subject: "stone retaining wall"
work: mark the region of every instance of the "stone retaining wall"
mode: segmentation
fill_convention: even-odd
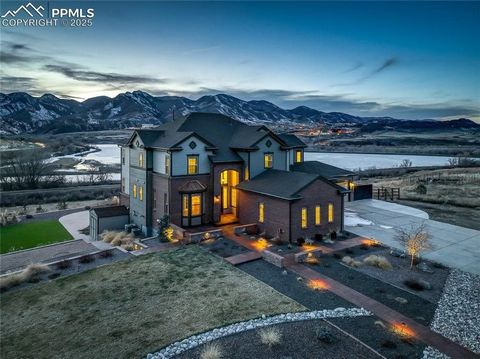
[[[284,257],[280,255],[275,253],[268,250],[264,250],[262,253],[262,256],[264,260],[278,267],[283,268],[284,264]]]

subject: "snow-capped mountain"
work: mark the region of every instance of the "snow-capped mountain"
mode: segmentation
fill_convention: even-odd
[[[0,94],[0,108],[1,134],[17,134],[26,132],[53,133],[123,128],[145,124],[161,124],[172,120],[173,116],[177,117],[192,112],[214,112],[224,114],[247,123],[277,124],[282,123],[324,123],[329,125],[348,124],[370,124],[375,123],[381,125],[391,124],[400,120],[388,118],[364,118],[336,112],[327,113],[303,106],[288,110],[283,109],[267,101],[246,101],[224,94],[209,96],[204,96],[196,100],[192,100],[184,97],[170,96],[156,97],[141,91],[135,91],[120,94],[113,98],[103,96],[91,98],[81,102],[70,100],[62,99],[50,94],[46,94],[40,97],[34,97],[26,93]],[[462,122],[463,125],[469,126],[469,124]]]

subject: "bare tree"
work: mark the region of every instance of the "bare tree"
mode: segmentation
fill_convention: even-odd
[[[5,163],[2,169],[2,175],[1,177],[2,185],[11,187],[15,189],[21,189],[26,188],[31,189],[38,188],[40,181],[51,172],[51,166],[45,162],[40,153],[36,152],[27,152],[11,159]]]
[[[429,248],[430,248],[429,240],[431,236],[427,230],[425,221],[418,225],[413,225],[408,228],[399,228],[397,231],[396,240],[403,244],[407,252],[411,258],[410,269],[412,269],[414,264],[415,259],[418,258],[421,252]]]
[[[412,167],[412,161],[408,159],[405,159],[400,163],[399,167],[403,168],[407,168]]]

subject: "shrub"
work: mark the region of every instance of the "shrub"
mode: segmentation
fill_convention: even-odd
[[[102,231],[101,237],[104,242],[109,243],[114,239],[118,232],[114,231],[104,231],[103,233]]]
[[[304,242],[305,244],[305,239],[303,237],[299,237],[298,239],[297,237],[297,244],[299,247],[303,246]]]
[[[70,267],[71,267],[71,261],[69,260],[63,260],[57,263],[57,268],[60,269],[66,269]]]
[[[259,334],[261,342],[271,348],[272,347],[276,345],[280,344],[280,342],[282,335],[278,329],[276,328],[267,328],[259,330]]]
[[[91,208],[91,206],[88,206],[88,205],[84,207],[84,210],[90,210]]]
[[[424,280],[420,279],[410,278],[412,279],[408,279],[403,282],[405,285],[411,289],[418,291],[429,290],[431,289],[431,284],[428,282]]]
[[[391,264],[385,257],[376,255],[370,255],[363,260],[365,264],[376,267],[386,270],[388,269],[392,269],[392,265]]]
[[[335,253],[334,252],[333,257],[337,259],[341,259],[344,257],[339,253]]]
[[[28,219],[32,219],[33,217],[33,215],[31,214],[27,214],[26,217]]]
[[[25,282],[33,282],[38,281],[38,275],[45,272],[50,271],[49,266],[41,263],[37,263],[35,264],[31,264],[26,267],[22,272],[10,275],[0,278],[0,290],[3,291],[15,286],[17,286]]]
[[[388,340],[384,340],[381,344],[382,347],[389,349],[393,349],[397,348],[397,347],[396,343],[392,341],[387,339]]]
[[[421,183],[416,186],[415,191],[416,193],[424,195],[427,194],[427,188],[423,183],[422,185]]]
[[[346,256],[342,258],[342,262],[349,266],[354,267],[358,267],[362,266],[362,262],[354,260],[354,259],[349,256]]]
[[[219,345],[215,343],[211,343],[207,345],[206,345],[200,354],[200,358],[203,359],[219,359],[222,357],[222,353],[221,349]]]
[[[321,241],[319,242],[323,241],[323,235],[321,234],[315,234],[315,240],[317,241]]]
[[[105,258],[112,257],[113,255],[113,250],[107,250],[100,252],[99,255],[101,258]]]
[[[346,250],[345,248],[345,253],[348,254],[353,254],[354,252],[351,248],[347,248]]]
[[[93,262],[95,259],[96,258],[92,255],[88,254],[83,256],[78,259],[79,263],[85,264],[88,263]]]
[[[336,338],[330,328],[329,328],[325,326],[321,326],[316,329],[316,339],[325,343],[330,344],[334,342]]]
[[[369,250],[370,246],[368,244],[364,243],[362,243],[360,247],[362,250]]]

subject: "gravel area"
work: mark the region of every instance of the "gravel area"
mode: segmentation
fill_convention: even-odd
[[[450,274],[445,285],[443,295],[438,304],[431,326],[433,330],[475,352],[480,354],[480,276],[453,269]],[[435,351],[430,348],[426,351],[424,358],[437,358]]]
[[[350,307],[352,304],[329,291],[315,291],[307,287],[303,279],[299,280],[297,275],[262,260],[258,260],[238,265],[237,267],[272,287],[283,294],[293,299],[299,303],[312,310],[332,309],[339,307]]]
[[[265,317],[237,323],[223,327],[214,329],[185,339],[179,342],[176,342],[155,353],[147,355],[147,359],[162,359],[171,358],[179,355],[187,351],[214,340],[239,333],[277,324],[310,320],[330,318],[346,317],[367,316],[372,315],[367,310],[356,308],[338,308],[331,310],[324,310],[309,312],[291,313],[287,313],[269,317]],[[265,354],[265,349],[254,345],[247,345],[251,340],[246,341],[242,340],[242,344],[243,350],[249,348],[260,353]],[[299,343],[298,334],[287,336],[294,341],[291,343]],[[230,355],[239,355],[238,351],[239,347],[236,347],[235,352],[229,353],[228,358],[234,358]],[[193,354],[189,353],[185,358],[191,358]],[[250,356],[235,356],[239,358],[244,358]],[[303,321],[301,324],[302,328],[305,324]]]

